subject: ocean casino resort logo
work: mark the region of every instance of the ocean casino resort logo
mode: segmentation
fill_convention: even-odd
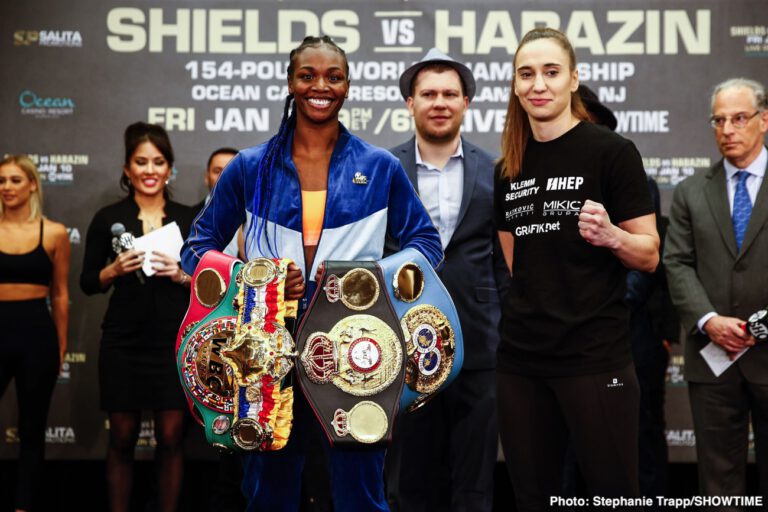
[[[83,40],[79,31],[65,30],[18,30],[13,33],[14,46],[33,46],[78,48],[83,46]]]
[[[19,105],[21,109],[21,114],[32,116],[38,118],[58,118],[64,116],[72,115],[76,106],[73,99],[65,97],[46,97],[40,96],[32,90],[23,90],[19,96]]]

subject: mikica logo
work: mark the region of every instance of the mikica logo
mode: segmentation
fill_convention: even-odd
[[[623,387],[624,383],[622,382],[617,378],[612,378],[611,382],[607,384],[607,386],[605,387],[612,388]]]

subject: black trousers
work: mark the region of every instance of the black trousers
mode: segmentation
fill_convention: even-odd
[[[15,380],[18,409],[18,436],[20,445],[16,497],[16,508],[28,510],[32,507],[32,495],[41,490],[45,443],[45,431],[50,402],[59,369],[59,353],[56,333],[44,299],[25,301],[0,302],[0,325],[4,326],[0,334],[0,397],[5,392],[11,380]]]
[[[553,378],[533,377],[498,373],[497,378],[497,397],[499,412],[499,429],[507,467],[513,485],[518,512],[551,510],[554,498],[561,496],[564,454],[569,440],[590,496],[639,498],[638,475],[638,431],[639,389],[633,365],[620,370],[595,375]]]
[[[388,501],[392,512],[449,511],[491,511],[493,506],[493,474],[497,456],[498,442],[495,395],[495,370],[462,370],[454,382],[420,409],[400,416],[393,443],[388,451],[385,468]]]
[[[738,365],[734,365],[723,374],[717,383],[688,383],[689,395],[695,431],[700,493],[706,496],[738,496],[746,494],[746,472],[750,415],[754,434],[755,452],[759,478],[759,494],[768,497],[768,386],[749,383],[739,371]],[[716,510],[741,510],[721,507]]]
[[[637,375],[641,391],[639,429],[639,477],[641,494],[648,497],[665,496],[667,492],[667,475],[668,451],[665,430],[664,408],[666,385],[665,380],[669,354],[667,350],[663,345],[659,345],[654,351],[653,357],[644,364],[636,368]]]

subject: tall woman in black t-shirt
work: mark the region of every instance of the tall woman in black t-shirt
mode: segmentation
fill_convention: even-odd
[[[175,159],[167,132],[160,126],[139,122],[129,126],[125,133],[125,159],[120,184],[129,193],[124,199],[101,209],[95,215],[88,230],[80,285],[86,294],[105,293],[114,287],[103,323],[99,362],[100,407],[108,412],[110,424],[107,458],[107,476],[110,506],[113,511],[128,510],[131,492],[133,455],[139,433],[142,410],[153,410],[158,484],[158,510],[167,511],[176,509],[183,474],[182,441],[186,402],[177,375],[174,356],[176,334],[188,302],[189,277],[169,255],[156,252],[145,254],[136,250],[114,251],[112,230],[125,230],[137,237],[175,221],[184,235],[188,232],[195,213],[191,208],[171,201],[168,196],[167,185]],[[149,258],[156,272],[150,277],[144,276],[141,268],[145,258]]]
[[[502,443],[519,510],[543,510],[555,504],[549,498],[560,494],[563,456],[569,438],[591,494],[602,496],[638,497],[637,460],[638,386],[632,366],[628,339],[627,310],[623,300],[626,268],[651,271],[657,266],[659,241],[640,156],[631,142],[587,121],[587,114],[577,94],[578,76],[573,48],[562,32],[546,28],[532,30],[522,39],[514,58],[514,73],[495,191],[495,215],[500,239],[513,281],[503,309],[502,338],[498,356],[498,401]]]
[[[65,226],[42,216],[42,186],[37,168],[27,156],[11,155],[0,161],[0,326],[0,397],[4,393],[11,380],[15,380],[19,413],[18,418],[19,458],[16,497],[16,510],[29,510],[32,505],[33,495],[40,495],[45,444],[45,430],[49,407],[61,362],[66,351],[69,302],[67,279],[70,259],[70,242]],[[46,302],[50,298],[50,312]]]

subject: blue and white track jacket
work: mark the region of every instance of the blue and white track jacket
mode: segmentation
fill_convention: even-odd
[[[255,189],[257,164],[265,151],[267,143],[241,151],[224,170],[213,192],[212,198],[195,220],[182,250],[182,264],[184,271],[191,275],[203,254],[209,250],[222,250],[232,238],[239,226],[245,223],[247,255],[251,258],[260,256],[291,258],[298,264],[308,282],[308,294],[314,291],[314,278],[317,266],[325,260],[374,260],[382,258],[386,233],[399,241],[401,249],[411,247],[421,252],[435,268],[441,263],[443,256],[439,235],[398,160],[386,150],[374,146],[351,134],[340,124],[340,135],[331,157],[323,227],[312,269],[305,269],[302,228],[302,205],[299,178],[290,154],[294,135],[291,131],[283,156],[282,169],[273,170],[271,203],[265,228],[261,234],[260,248],[255,239],[258,225],[249,231],[251,223],[258,221],[250,210]],[[269,253],[264,231],[268,234],[274,254]]]

